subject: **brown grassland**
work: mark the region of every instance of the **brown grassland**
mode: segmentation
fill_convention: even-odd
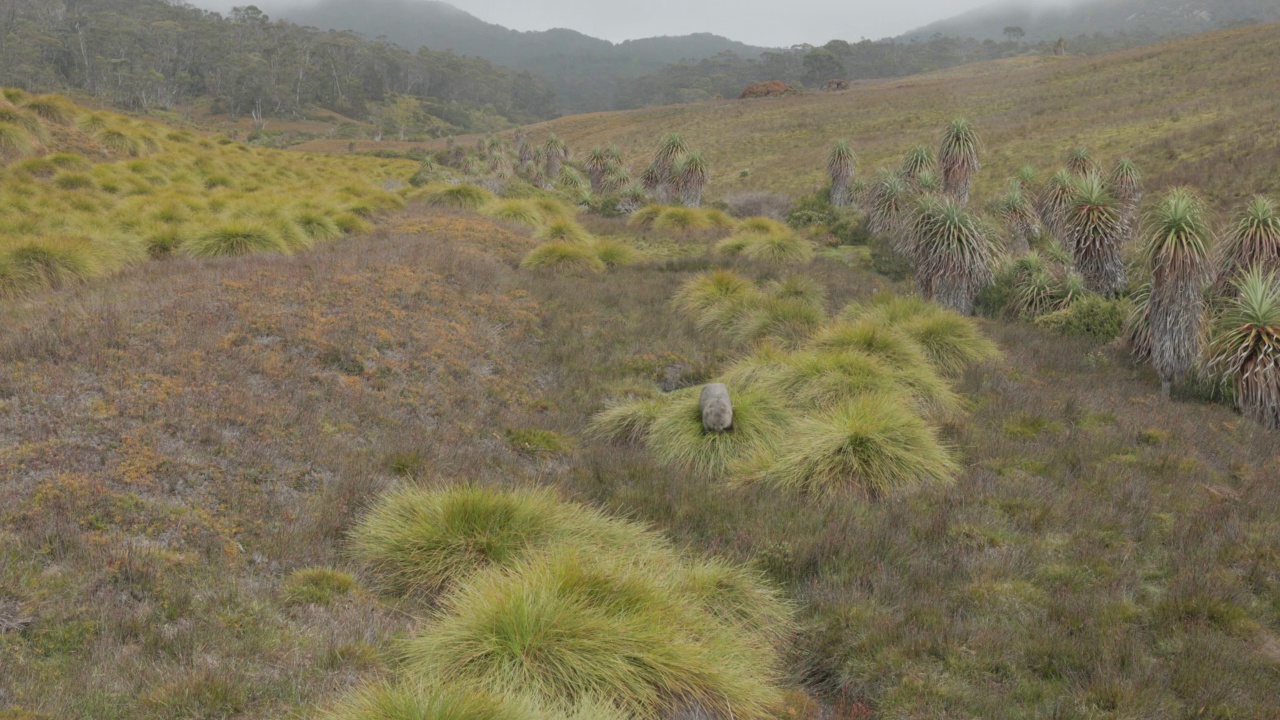
[[[955,484],[872,501],[848,495],[817,501],[760,486],[741,488],[663,466],[641,447],[597,441],[586,432],[589,419],[627,389],[693,387],[714,377],[743,352],[671,311],[670,298],[695,273],[725,264],[758,281],[782,277],[777,267],[713,255],[714,232],[677,238],[584,216],[588,231],[623,239],[646,253],[639,264],[587,276],[520,270],[520,259],[538,243],[527,228],[412,202],[365,235],[319,245],[309,252],[212,259],[173,256],[128,266],[114,275],[0,303],[0,718],[315,718],[361,681],[391,676],[422,608],[381,598],[348,549],[347,532],[378,493],[402,483],[540,485],[613,514],[647,522],[681,546],[757,565],[798,604],[801,628],[788,643],[789,718],[1277,718],[1280,704],[1280,440],[1221,405],[1162,398],[1155,374],[1116,348],[1058,336],[1028,324],[982,322],[1004,355],[956,380],[970,412],[942,429],[965,466]],[[1080,142],[1109,157],[1132,153],[1155,186],[1193,180],[1220,202],[1279,188],[1277,27],[1239,29],[1100,59],[1019,59],[840,93],[566,118],[552,126],[577,149],[613,140],[638,157],[664,132],[679,131],[710,156],[718,195],[751,188],[793,192],[817,185],[831,139],[855,138],[865,170],[925,139],[956,112],[968,113],[984,132],[987,164],[979,188],[994,187],[1027,160],[1047,169]],[[824,252],[789,270],[825,284],[829,312],[885,289],[910,290],[870,270],[865,254]]]

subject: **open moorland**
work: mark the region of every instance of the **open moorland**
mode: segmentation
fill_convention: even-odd
[[[1280,264],[1280,223],[1272,206],[1243,200],[1279,190],[1274,26],[1228,31],[1102,58],[1040,58],[981,65],[851,91],[566,118],[520,135],[443,144],[422,163],[310,151],[276,152],[11,91],[0,108],[9,136],[0,198],[0,718],[328,718],[332,720],[740,720],[908,718],[1273,718],[1280,710],[1280,443],[1275,356],[1280,350],[1280,282],[1236,271]],[[731,428],[709,431],[697,401],[705,383],[724,383],[735,404]],[[1045,202],[1061,177],[1062,207]]]

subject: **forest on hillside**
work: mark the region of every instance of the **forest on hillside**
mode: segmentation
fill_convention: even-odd
[[[226,16],[160,0],[6,0],[0,7],[0,84],[35,92],[66,91],[83,94],[122,108],[141,112],[207,102],[212,112],[252,117],[262,125],[269,118],[299,118],[318,107],[354,118],[380,121],[393,133],[475,131],[546,119],[556,114],[552,93],[529,74],[502,67],[483,59],[423,48],[412,52],[388,42],[370,41],[351,31],[323,31],[275,21],[252,6],[235,9]]]
[[[763,53],[759,59],[741,57],[733,53],[722,53],[703,61],[672,63],[656,73],[620,84],[616,101],[618,109],[736,97],[750,84],[778,80],[800,87],[818,88],[831,79],[869,79],[901,77],[944,69],[970,63],[1029,55],[1051,54],[1059,51],[1090,55],[1113,51],[1140,44],[1140,39],[1128,36],[1098,34],[1051,42],[1025,43],[1012,34],[1003,42],[936,36],[927,41],[865,40],[854,43],[836,39],[822,46]]]

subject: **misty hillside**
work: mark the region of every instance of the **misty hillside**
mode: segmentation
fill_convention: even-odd
[[[316,5],[293,7],[280,3],[262,5],[271,14],[299,24],[326,29],[353,30],[372,38],[383,37],[414,52],[423,45],[433,50],[452,49],[455,53],[481,57],[502,65],[531,72],[555,93],[558,106],[565,112],[591,111],[612,107],[619,80],[644,76],[678,60],[701,60],[729,50],[743,57],[758,57],[764,50],[707,33],[676,37],[647,38],[615,44],[571,30],[558,29],[536,32],[520,32],[487,22],[446,3],[429,0],[374,0],[357,5],[337,0],[323,0]]]
[[[1025,40],[1032,42],[1068,38],[1099,33],[1161,38],[1189,35],[1239,24],[1280,21],[1280,4],[1272,0],[1095,0],[1050,8],[1034,8],[1030,2],[998,2],[945,20],[924,26],[905,35],[907,39],[922,39],[937,35],[999,40],[1005,37],[1004,28],[1018,27],[1026,32]]]

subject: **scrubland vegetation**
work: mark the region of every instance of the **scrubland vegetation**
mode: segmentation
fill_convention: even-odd
[[[891,155],[847,128],[798,153],[830,180],[795,198],[730,195],[736,180],[702,136],[703,156],[668,131],[650,136],[636,174],[622,148],[576,153],[569,131],[443,147],[414,167],[359,159],[272,154],[208,140],[233,189],[202,183],[211,198],[230,193],[218,216],[217,247],[275,250],[210,259],[184,239],[164,262],[125,263],[113,278],[30,286],[0,305],[0,670],[0,711],[12,717],[520,718],[1270,718],[1280,695],[1280,438],[1275,432],[1279,238],[1269,200],[1250,200],[1231,222],[1211,215],[1215,191],[1167,190],[1139,151],[1127,162],[1082,140],[1052,158],[1062,172],[1020,168],[1000,125],[943,117]],[[362,176],[367,193],[307,211],[318,229],[348,213],[372,222],[367,235],[292,254],[261,239],[280,219],[235,212],[248,172],[317,164],[287,198],[334,177]],[[705,432],[697,392],[707,382],[724,382],[735,404],[731,431]],[[1240,198],[1269,189],[1246,172],[1230,180]],[[402,193],[376,189],[384,171],[412,181]],[[31,176],[29,198],[62,197]]]

